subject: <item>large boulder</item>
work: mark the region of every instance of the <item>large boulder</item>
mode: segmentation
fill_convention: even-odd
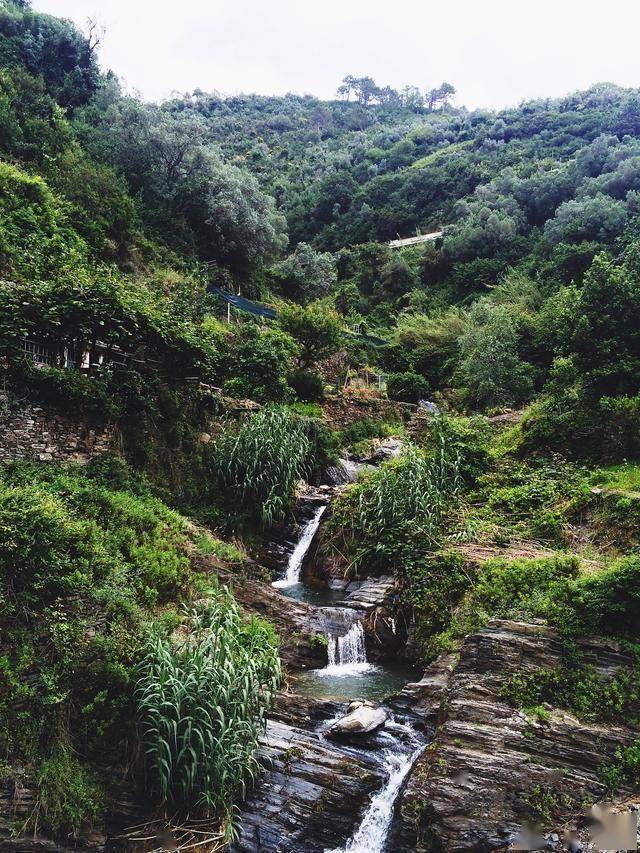
[[[336,738],[366,735],[378,730],[385,725],[388,718],[387,712],[382,707],[376,707],[373,703],[366,701],[356,701],[349,705],[346,715],[331,724],[326,733],[328,737]]]

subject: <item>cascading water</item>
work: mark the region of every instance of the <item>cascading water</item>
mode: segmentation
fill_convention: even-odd
[[[328,663],[326,667],[320,670],[316,670],[316,675],[342,677],[366,672],[374,667],[367,661],[364,628],[357,612],[349,608],[324,608],[325,619],[327,626],[327,645]]]
[[[334,638],[330,636],[328,644],[328,665],[333,667],[343,665],[350,665],[367,662],[364,631],[361,621],[356,621],[344,636],[339,636]]]
[[[357,830],[344,847],[335,849],[330,853],[381,853],[385,850],[394,812],[394,806],[404,781],[423,748],[421,745],[410,752],[387,751],[384,756],[385,767],[388,777],[386,784],[373,798]]]
[[[289,559],[284,577],[272,583],[275,588],[289,588],[300,583],[300,575],[303,562],[320,524],[321,518],[326,509],[326,505],[321,505],[317,509],[313,516],[303,529],[302,534]]]

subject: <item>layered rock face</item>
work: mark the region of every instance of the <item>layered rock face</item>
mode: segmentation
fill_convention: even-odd
[[[627,727],[588,724],[560,711],[551,711],[548,720],[535,723],[501,697],[501,687],[512,674],[558,668],[564,651],[553,630],[543,625],[496,620],[483,630],[465,639],[457,665],[451,657],[439,659],[418,684],[408,686],[396,700],[396,704],[424,715],[437,729],[434,741],[417,762],[402,799],[397,830],[392,849],[398,853],[413,851],[484,851],[507,849],[541,804],[560,825],[603,797],[606,791],[599,777],[599,767],[613,759],[617,745],[630,745],[639,733]],[[605,676],[631,662],[616,645],[590,641],[580,644],[586,660]]]
[[[311,717],[297,719],[285,711],[269,722],[258,756],[264,770],[259,783],[242,807],[242,824],[240,840],[233,846],[232,853],[320,853],[335,846],[336,842],[349,837],[372,794],[384,782],[384,771],[374,752],[351,750],[347,747],[329,743],[318,730],[317,713],[311,708]],[[325,710],[332,710],[329,702]],[[286,696],[281,701],[286,706]],[[300,709],[292,708],[294,714]],[[322,703],[318,703],[322,714]]]

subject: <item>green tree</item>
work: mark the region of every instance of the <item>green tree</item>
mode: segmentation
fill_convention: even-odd
[[[623,263],[618,265],[604,253],[597,257],[585,277],[584,285],[578,299],[573,320],[572,348],[575,353],[575,364],[589,392],[596,396],[609,396],[636,395],[640,390],[640,325],[638,321],[640,314],[640,245],[634,244],[629,250]]]
[[[307,307],[298,306],[293,304],[285,305],[278,314],[281,328],[300,344],[300,352],[299,363],[301,368],[306,368],[330,356],[339,350],[342,343],[342,321],[334,309],[328,307],[319,301]]]
[[[463,378],[465,391],[471,403],[481,408],[522,403],[530,397],[533,389],[533,367],[521,359],[518,350],[519,341],[517,320],[509,306],[495,304],[485,298],[477,301],[469,313],[469,327],[461,339],[461,374]]]
[[[336,281],[336,271],[335,262],[332,254],[318,252],[303,241],[296,246],[294,253],[274,267],[275,274],[282,282],[283,289],[287,297],[296,299],[304,303],[326,296]]]

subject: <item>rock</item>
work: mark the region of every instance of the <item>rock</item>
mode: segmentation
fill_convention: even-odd
[[[351,704],[346,715],[332,724],[327,731],[327,736],[334,738],[357,735],[357,736],[369,734],[384,726],[389,716],[385,710],[370,703],[358,703]],[[354,704],[356,707],[350,710]]]
[[[407,687],[392,703],[422,711],[437,728],[434,743],[417,761],[399,806],[400,823],[393,853],[415,851],[419,838],[430,838],[432,848],[455,852],[502,849],[537,817],[532,804],[542,790],[554,798],[558,826],[583,809],[583,804],[596,802],[606,793],[598,769],[613,758],[617,747],[632,744],[638,735],[630,727],[592,724],[554,710],[543,725],[535,726],[503,698],[501,690],[506,680],[515,674],[557,669],[565,652],[555,630],[541,624],[494,620],[485,629],[465,638],[457,665],[447,658],[427,672],[423,681]],[[598,672],[610,673],[632,661],[616,644],[592,639],[578,642],[584,656]]]
[[[377,578],[373,577],[365,579],[362,583],[350,585],[347,589],[347,594],[344,601],[344,605],[354,609],[371,610],[382,605],[392,597],[395,591],[395,582],[393,577],[389,576],[384,576]]]
[[[369,700],[354,700],[348,705],[347,710],[348,714],[362,707],[376,708],[377,707],[375,703]]]
[[[259,782],[240,810],[240,838],[232,847],[232,853],[319,853],[325,850],[343,846],[356,828],[373,792],[379,788],[385,777],[384,770],[374,756],[365,751],[357,754],[350,748],[327,742],[321,735],[271,720],[257,756],[265,768]]]
[[[325,478],[328,484],[334,486],[346,485],[357,481],[360,468],[356,463],[345,459],[339,459],[336,464],[328,467],[325,473]]]
[[[370,466],[376,466],[389,459],[398,457],[403,452],[405,444],[403,439],[398,437],[391,437],[383,439],[371,439],[371,449],[366,453],[358,457],[354,457],[356,462],[363,463]]]

